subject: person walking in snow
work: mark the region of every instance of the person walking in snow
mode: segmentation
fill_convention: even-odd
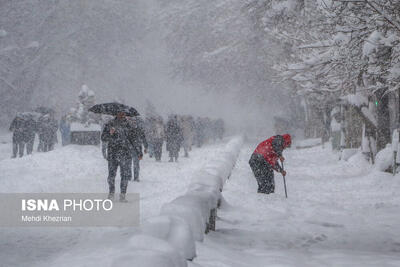
[[[147,153],[148,145],[145,134],[144,123],[144,121],[138,116],[134,117],[129,119],[129,120],[132,124],[134,131],[133,136],[134,134],[135,145],[140,147],[140,153],[137,153],[137,150],[133,150],[132,158],[133,162],[134,181],[139,182],[140,160],[142,160],[143,154],[141,153],[142,149],[142,145],[144,148],[144,153]]]
[[[177,161],[178,159],[180,148],[183,140],[183,136],[181,127],[179,126],[178,119],[177,115],[172,115],[167,123],[166,135],[167,149],[168,153],[169,151],[170,162]]]
[[[52,115],[48,114],[46,114],[39,118],[38,124],[39,144],[39,146],[38,150],[44,152],[52,151],[54,148],[55,143],[57,143],[57,136],[58,124],[57,122]]]
[[[18,153],[19,157],[22,157],[24,153],[25,144],[26,140],[26,136],[25,132],[26,132],[25,128],[26,128],[24,119],[20,116],[19,112],[16,117],[13,120],[10,126],[9,130],[13,132],[12,143],[13,141],[13,153],[12,158],[16,158]]]
[[[148,145],[148,153],[150,158],[152,158],[154,154],[154,142],[153,131],[155,123],[155,118],[152,114],[151,116],[147,116],[145,119],[144,126],[145,135]]]
[[[194,122],[192,116],[183,116],[182,115],[180,124],[181,126],[183,137],[183,141],[184,155],[185,157],[189,157],[189,151],[191,151],[193,142],[194,134]]]
[[[101,137],[102,142],[106,142],[107,144],[108,175],[109,193],[108,199],[114,199],[115,189],[115,180],[118,167],[119,165],[121,178],[120,187],[121,192],[120,197],[120,202],[126,202],[126,194],[129,181],[132,179],[132,163],[133,151],[140,160],[143,156],[140,143],[137,139],[138,138],[135,134],[135,129],[133,125],[126,117],[126,113],[122,112],[118,112],[117,116],[112,120],[105,124]]]
[[[153,148],[156,161],[161,161],[162,152],[162,148],[165,136],[165,133],[163,119],[161,116],[158,116],[155,120],[155,122],[153,130],[153,135],[152,133],[153,139]]]
[[[61,117],[59,128],[60,130],[62,142],[62,146],[64,146],[69,145],[71,140],[70,131],[70,125],[71,125],[69,120],[68,115],[65,115]]]
[[[195,134],[194,137],[194,142],[199,148],[203,145],[205,138],[205,128],[204,119],[202,118],[197,118],[194,125]]]
[[[284,176],[286,176],[286,173],[279,164],[278,160],[284,161],[285,159],[282,154],[283,150],[291,146],[291,137],[288,133],[283,135],[277,135],[270,138],[260,143],[256,148],[251,157],[249,161],[250,166],[253,172],[258,184],[258,193],[266,193],[264,194],[274,193],[275,187],[273,170],[274,170],[280,173]]]

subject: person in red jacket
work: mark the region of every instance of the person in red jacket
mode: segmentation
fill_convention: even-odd
[[[255,150],[252,155],[249,161],[250,166],[257,180],[258,184],[258,193],[266,193],[264,194],[274,193],[275,186],[274,179],[274,175],[273,170],[282,173],[283,176],[286,176],[286,172],[282,169],[278,162],[278,160],[284,161],[285,159],[282,154],[283,150],[291,146],[291,137],[288,133],[283,135],[277,135],[272,137],[260,143]]]

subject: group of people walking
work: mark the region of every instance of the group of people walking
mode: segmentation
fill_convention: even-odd
[[[119,200],[125,203],[128,183],[132,178],[132,169],[133,171],[133,181],[139,181],[140,160],[142,160],[144,153],[148,152],[150,157],[154,157],[156,161],[161,161],[163,146],[165,140],[170,162],[176,162],[179,157],[179,153],[182,147],[184,148],[185,157],[188,157],[193,145],[197,134],[196,129],[202,129],[202,133],[210,130],[197,126],[192,116],[186,116],[170,115],[165,125],[162,117],[157,115],[147,116],[144,121],[140,116],[128,117],[125,112],[119,112],[112,120],[108,115],[108,121],[104,123],[101,136],[103,153],[108,162],[108,170],[109,198],[114,200],[115,190],[115,181],[117,168],[120,167],[121,180],[120,187],[120,195]],[[222,139],[224,130],[220,129],[215,135]],[[201,145],[206,141],[204,134],[203,139]]]
[[[13,132],[12,142],[13,144],[12,158],[20,157],[24,156],[25,148],[28,155],[32,153],[36,134],[39,136],[39,143],[37,149],[40,152],[46,152],[54,149],[54,145],[57,141],[57,136],[58,124],[52,113],[23,112],[22,113],[18,113],[11,123],[9,130]]]
[[[180,151],[183,146],[184,157],[188,157],[193,145],[200,147],[208,140],[222,138],[224,133],[224,122],[220,120],[211,120],[207,118],[194,118],[188,115],[181,116],[175,115],[170,115],[165,125],[162,116],[147,116],[145,120],[138,116],[129,116],[124,112],[119,112],[115,117],[108,117],[104,124],[101,136],[103,156],[108,160],[108,169],[109,199],[114,198],[115,190],[115,180],[118,167],[120,167],[121,180],[120,189],[120,201],[124,202],[128,184],[132,177],[132,169],[134,181],[139,181],[140,160],[143,158],[143,154],[148,152],[150,157],[154,157],[157,161],[161,161],[164,140],[169,154],[169,162],[178,161]],[[28,155],[32,153],[36,134],[39,138],[38,151],[46,152],[54,149],[54,145],[57,141],[58,123],[52,112],[26,112],[18,113],[10,125],[10,129],[13,133],[13,158],[24,156],[25,146]],[[275,187],[273,170],[285,176],[286,172],[279,163],[279,159],[283,164],[284,158],[282,152],[291,145],[291,138],[288,134],[274,136],[260,143],[250,157],[249,164],[258,183],[258,192],[267,194],[274,193]],[[65,136],[65,123],[63,118],[60,123],[60,130]]]
[[[188,157],[193,145],[200,147],[206,142],[211,139],[215,140],[218,138],[222,139],[225,131],[224,127],[224,123],[222,119],[214,120],[207,118],[197,118],[196,120],[190,115],[175,115],[170,115],[165,125],[161,116],[147,116],[144,123],[146,139],[149,145],[149,156],[152,157],[154,156],[157,161],[161,160],[163,144],[164,140],[166,143],[166,150],[167,150],[170,162],[177,161],[179,157],[179,152],[183,147],[184,157]]]
[[[200,147],[210,140],[222,139],[225,130],[223,119],[214,120],[207,118],[194,118],[189,115],[170,115],[165,124],[162,117],[158,115],[147,116],[144,120],[139,116],[122,111],[112,115],[105,115],[99,124],[103,124],[101,135],[103,157],[108,160],[108,172],[109,198],[114,198],[115,190],[115,180],[118,167],[120,168],[121,179],[120,190],[120,201],[126,201],[125,196],[129,180],[139,181],[140,160],[147,151],[150,157],[154,157],[156,161],[161,161],[164,144],[168,154],[170,162],[177,162],[182,148],[184,152],[184,156],[188,158],[193,146]],[[18,113],[10,125],[10,129],[13,133],[13,158],[24,155],[25,146],[28,155],[32,153],[36,134],[40,137],[37,151],[43,152],[52,151],[57,140],[57,130],[60,129],[63,145],[69,144],[71,140],[71,121],[66,114],[61,118],[59,126],[53,112],[48,110],[38,112],[30,112]]]

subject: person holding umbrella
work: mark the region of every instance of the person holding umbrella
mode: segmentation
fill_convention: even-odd
[[[258,183],[258,193],[266,193],[264,194],[274,193],[275,188],[274,175],[273,170],[274,170],[280,173],[284,176],[286,176],[286,173],[280,165],[279,166],[278,160],[284,161],[285,159],[282,154],[283,150],[291,146],[291,137],[288,133],[283,135],[277,135],[270,138],[260,143],[255,150],[252,155],[249,161],[250,166]]]
[[[133,108],[117,103],[106,103],[97,105],[90,108],[89,111],[96,113],[111,115],[115,116],[114,119],[106,123],[101,135],[101,141],[107,143],[107,149],[108,171],[109,199],[114,199],[115,191],[115,180],[118,167],[120,167],[121,182],[120,183],[120,196],[119,200],[122,202],[127,202],[126,198],[126,194],[129,181],[132,179],[132,156],[135,151],[140,160],[143,156],[140,140],[136,140],[138,137],[132,124],[127,118],[127,116],[132,117],[140,114]]]

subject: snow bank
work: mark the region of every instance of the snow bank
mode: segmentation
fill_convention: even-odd
[[[186,193],[168,203],[163,205],[159,216],[148,219],[143,224],[141,228],[141,235],[133,236],[130,241],[130,246],[134,247],[135,255],[124,256],[115,261],[116,266],[127,266],[139,257],[146,264],[140,266],[186,266],[186,260],[192,260],[196,255],[196,246],[195,241],[202,241],[209,221],[210,215],[212,210],[217,208],[221,199],[221,193],[224,183],[228,179],[237,159],[243,141],[241,137],[237,137],[232,139],[222,151],[217,151],[205,166],[196,173],[193,177]],[[151,258],[151,261],[146,261],[147,257]],[[141,251],[147,251],[145,255]]]
[[[180,217],[189,225],[196,241],[202,241],[204,237],[211,210],[216,209],[221,199],[221,193],[223,185],[230,175],[230,173],[234,166],[242,144],[242,138],[234,138],[229,142],[224,150],[216,153],[213,159],[208,162],[198,174],[194,176],[186,194],[177,198],[171,202],[164,205],[161,210],[161,214]]]
[[[181,257],[178,251],[175,249],[167,242],[151,236],[145,235],[134,235],[128,242],[129,251],[133,252],[126,255],[117,259],[113,262],[112,266],[125,267],[131,266],[152,267],[186,267],[187,263],[185,259]]]
[[[345,161],[349,160],[352,157],[357,154],[360,150],[361,149],[355,148],[350,148],[346,149],[343,149],[342,153],[341,154],[341,159]]]
[[[170,216],[159,216],[148,219],[142,226],[140,231],[144,234],[166,241],[174,248],[179,252],[181,257],[185,259],[193,259],[196,255],[196,249],[195,242],[192,231],[187,223],[182,219],[178,217]]]
[[[392,165],[393,159],[393,151],[390,143],[385,148],[378,152],[375,159],[375,168],[380,171],[385,171]]]

